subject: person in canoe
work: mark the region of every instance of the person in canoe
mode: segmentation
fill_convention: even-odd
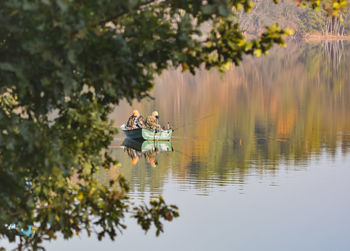
[[[138,110],[133,110],[133,112],[131,116],[129,118],[126,125],[126,129],[130,129],[143,128],[145,127],[144,119],[143,118],[140,114]]]
[[[158,131],[161,130],[161,127],[158,122],[159,118],[159,115],[157,111],[153,111],[152,114],[147,117],[145,124],[147,128]]]

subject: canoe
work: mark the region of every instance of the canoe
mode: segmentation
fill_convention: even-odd
[[[169,141],[151,141],[135,140],[127,138],[126,138],[122,144],[122,146],[129,148],[133,148],[132,149],[142,153],[147,152],[169,152],[173,151],[173,147]]]
[[[126,129],[126,124],[122,124],[120,128],[126,136],[127,138],[141,140],[139,139],[148,140],[162,140],[169,141],[171,138],[172,134],[172,130],[163,130],[157,131],[157,132],[150,129],[143,128],[131,129]]]

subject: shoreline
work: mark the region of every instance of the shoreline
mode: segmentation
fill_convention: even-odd
[[[304,36],[303,34],[302,40],[306,41],[307,42],[314,42],[331,41],[350,41],[350,35],[346,35],[340,36],[336,35],[332,35],[314,34],[305,34]]]

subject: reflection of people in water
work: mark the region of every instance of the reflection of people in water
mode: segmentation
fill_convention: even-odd
[[[157,159],[157,155],[161,153],[162,152],[168,152],[173,150],[173,149],[170,142],[166,141],[167,142],[159,141],[139,141],[126,138],[122,144],[124,151],[126,151],[128,155],[131,159],[131,163],[134,165],[138,164],[139,160],[143,157],[145,158],[147,165],[151,166],[152,167],[156,167],[158,164]]]
[[[126,147],[126,151],[128,155],[129,155],[132,160],[132,164],[135,165],[138,163],[139,159],[141,156],[141,152],[139,152],[129,147]]]
[[[152,167],[156,167],[158,164],[156,159],[156,155],[160,153],[160,151],[158,150],[154,151],[150,151],[146,152],[143,154],[146,160]]]
[[[132,164],[135,165],[138,163],[139,157],[138,156],[134,156],[132,159]]]
[[[143,153],[135,150],[131,148],[127,147],[126,146],[126,151],[129,156],[131,159],[131,161],[132,165],[136,165],[141,157],[143,156],[146,160],[152,167],[156,167],[157,165],[156,155],[160,153],[160,151],[159,150],[155,151],[148,151]]]

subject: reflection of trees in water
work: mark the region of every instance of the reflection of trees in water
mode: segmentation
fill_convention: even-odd
[[[334,156],[338,145],[345,155],[349,149],[349,138],[346,134],[350,132],[350,85],[350,76],[347,72],[350,63],[344,59],[350,55],[349,47],[343,46],[343,55],[339,62],[337,75],[333,71],[333,67],[327,59],[322,45],[290,45],[287,50],[279,49],[272,51],[268,57],[257,59],[247,58],[241,66],[226,73],[222,78],[215,72],[201,72],[194,77],[176,72],[168,72],[159,79],[153,94],[156,98],[154,103],[143,104],[143,110],[150,110],[150,106],[159,110],[163,121],[174,121],[176,126],[186,125],[175,132],[173,146],[185,154],[173,154],[160,159],[158,168],[147,171],[152,178],[152,184],[159,186],[171,168],[173,178],[191,180],[201,189],[208,187],[213,180],[220,182],[243,182],[249,173],[274,174],[281,161],[291,165],[307,164],[311,156],[318,156],[324,151]]]
[[[320,44],[308,44],[300,55],[300,60],[304,61],[308,71],[309,76],[318,81],[322,82],[322,85],[325,85],[331,89],[333,94],[341,95],[345,84],[348,82],[349,76],[348,71],[350,63],[347,59],[350,55],[350,47],[349,43],[342,41],[325,41]]]
[[[342,58],[344,53],[344,44],[343,40],[335,41],[328,41],[326,40],[322,42],[322,46],[324,50],[325,56],[325,58],[329,60],[330,65],[332,66],[332,70],[336,73],[338,72],[338,69],[341,63]]]

